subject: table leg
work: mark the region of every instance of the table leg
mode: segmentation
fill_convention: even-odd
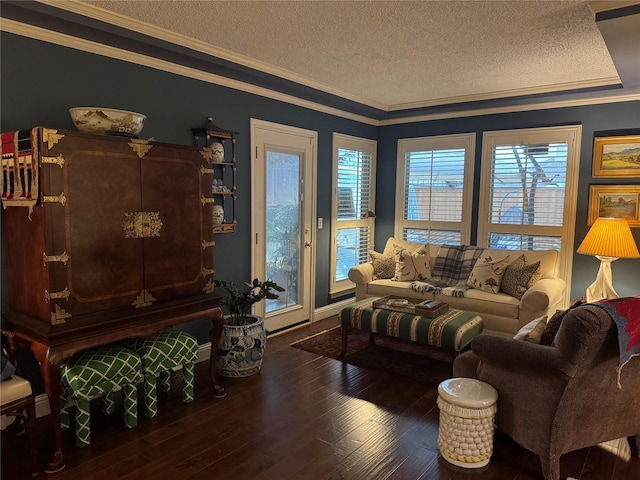
[[[65,467],[62,449],[61,414],[60,413],[60,363],[53,361],[50,357],[51,352],[50,348],[42,344],[32,341],[30,348],[39,364],[44,385],[48,396],[51,413],[51,418],[53,426],[54,440],[54,445],[52,457],[45,468],[45,472],[52,473],[61,470]]]
[[[221,398],[226,396],[226,392],[224,388],[217,384],[217,378],[216,361],[219,345],[223,330],[224,319],[221,308],[217,308],[211,319],[213,328],[212,331],[212,339],[210,353],[210,375],[213,388],[213,396],[216,398]]]

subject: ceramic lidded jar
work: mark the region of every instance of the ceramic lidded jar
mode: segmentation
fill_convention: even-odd
[[[224,211],[223,206],[218,204],[214,204],[213,207],[213,224],[216,225],[220,225],[224,223]]]
[[[212,153],[212,161],[215,162],[224,162],[224,147],[222,143],[220,142],[213,142],[210,146]]]

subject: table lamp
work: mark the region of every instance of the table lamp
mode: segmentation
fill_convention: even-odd
[[[586,290],[586,302],[592,302],[607,298],[618,298],[612,284],[612,276],[611,263],[619,258],[640,258],[640,255],[627,221],[619,218],[598,218],[591,227],[578,249],[577,253],[596,256],[600,261],[600,267],[595,281]]]

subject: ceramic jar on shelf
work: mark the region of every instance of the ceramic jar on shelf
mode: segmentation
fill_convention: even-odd
[[[213,224],[216,225],[220,225],[224,223],[224,209],[222,205],[218,204],[214,204],[213,207]]]

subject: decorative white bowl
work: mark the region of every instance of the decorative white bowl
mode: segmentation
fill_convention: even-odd
[[[78,130],[91,133],[112,134],[120,134],[136,136],[140,133],[143,127],[146,116],[135,112],[96,107],[76,107],[69,109],[70,114],[75,126]]]

